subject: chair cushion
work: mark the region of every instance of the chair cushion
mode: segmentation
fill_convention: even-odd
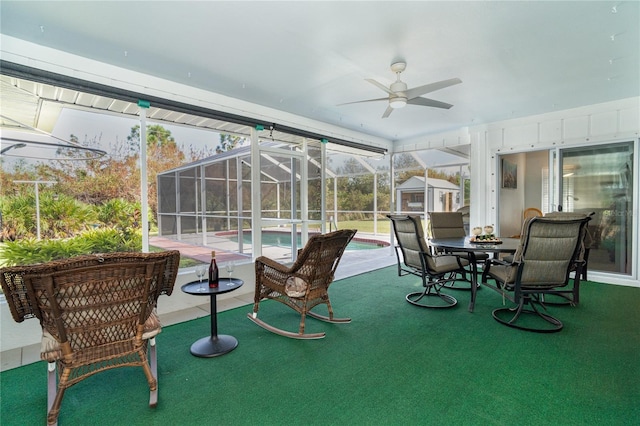
[[[299,277],[291,276],[286,279],[285,285],[285,291],[286,295],[290,297],[297,298],[304,297],[306,293],[309,286],[308,283]]]
[[[62,352],[59,341],[44,328],[41,343],[41,359],[50,362],[54,362],[62,358]]]
[[[469,263],[467,259],[461,258],[460,261],[460,265],[458,262],[458,257],[451,255],[445,255],[443,256],[437,256],[431,257],[433,261],[433,271],[438,274],[459,270],[461,265],[466,267]]]
[[[155,309],[154,309],[149,317],[146,321],[144,325],[144,329],[142,337],[143,340],[151,339],[160,333],[162,328],[160,320]]]
[[[59,341],[49,332],[45,329],[43,329],[43,333],[41,341],[41,359],[50,362],[55,362],[63,357],[61,346]],[[142,339],[147,340],[157,336],[161,331],[161,323],[155,309],[154,309],[144,325],[144,329]]]

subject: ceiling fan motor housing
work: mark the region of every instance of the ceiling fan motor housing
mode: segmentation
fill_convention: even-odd
[[[397,95],[404,95],[404,93],[407,89],[407,84],[401,81],[398,81],[393,83],[390,86],[390,90],[393,92]]]

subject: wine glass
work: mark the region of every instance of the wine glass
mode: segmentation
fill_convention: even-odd
[[[232,285],[231,276],[234,270],[235,266],[235,261],[232,260],[227,262],[225,267],[227,272],[228,272],[229,281],[228,285]]]
[[[204,264],[198,264],[195,269],[196,275],[199,279],[200,282],[200,286],[198,291],[203,292],[204,288],[202,284],[203,279],[207,271],[207,266]]]

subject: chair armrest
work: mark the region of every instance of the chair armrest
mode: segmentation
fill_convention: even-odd
[[[514,265],[514,263],[494,258],[488,258],[483,265],[483,269],[481,282],[486,285],[492,264],[498,266],[498,265],[507,267],[508,266]]]
[[[515,265],[515,262],[510,262],[494,258],[488,258],[485,262],[485,267],[489,267],[492,265],[501,265],[506,266]]]
[[[268,293],[272,290],[283,293],[288,278],[295,275],[293,269],[269,258],[265,257],[260,257],[255,260],[256,282],[256,295],[260,295],[261,299],[263,294]]]
[[[261,256],[256,259],[256,268],[261,267],[264,269],[269,268],[284,274],[288,274],[292,273],[292,268],[291,268],[265,256]]]

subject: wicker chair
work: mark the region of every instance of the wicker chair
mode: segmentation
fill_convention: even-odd
[[[157,405],[157,363],[155,337],[162,329],[154,308],[160,294],[171,295],[176,278],[180,255],[177,250],[157,253],[114,253],[99,255],[89,255],[34,265],[0,268],[1,284],[14,320],[19,323],[28,318],[37,317],[40,321],[43,331],[41,358],[49,363],[48,376],[48,425],[56,425],[65,390],[88,377],[105,370],[127,366],[141,366],[146,376],[150,390],[150,407]]]
[[[539,209],[538,208],[530,207],[531,208],[526,208],[523,213],[523,219],[526,220],[535,217],[541,217],[543,216],[543,212]]]
[[[257,258],[255,263],[256,273],[256,284],[253,311],[247,315],[249,319],[267,330],[286,337],[301,339],[315,339],[324,337],[326,333],[305,333],[305,319],[307,315],[325,321],[335,323],[342,323],[351,322],[350,318],[335,318],[328,294],[328,287],[332,283],[336,269],[346,247],[357,231],[353,230],[340,230],[329,233],[311,236],[305,247],[300,251],[295,262],[289,267],[263,256]],[[257,317],[261,301],[271,299],[283,303],[301,314],[298,332],[290,332],[271,326]],[[319,304],[326,304],[329,316],[322,316],[310,310]]]
[[[542,217],[543,213],[540,209],[531,207],[525,209],[523,213],[523,217],[522,226],[524,228],[528,222],[528,220],[534,217]],[[508,238],[521,238],[522,234],[522,229],[520,234],[512,235]],[[511,256],[505,258],[505,260],[510,261],[513,259]]]
[[[445,284],[456,279],[457,273],[466,273],[465,267],[469,265],[469,261],[454,255],[438,255],[432,254],[424,237],[424,233],[419,216],[397,215],[387,215],[392,222],[397,242],[396,251],[398,270],[398,276],[411,274],[422,278],[424,290],[420,292],[414,292],[407,295],[406,300],[415,306],[430,308],[448,308],[456,305],[457,301],[454,297],[440,291]]]
[[[499,322],[508,326],[525,330],[548,333],[560,331],[564,326],[561,321],[540,310],[545,308],[544,295],[557,293],[569,284],[571,269],[576,267],[575,283],[578,287],[583,263],[579,261],[584,229],[589,218],[569,219],[536,217],[526,220],[520,244],[511,263],[490,259],[485,266],[482,277],[483,285],[501,292],[503,296],[516,304],[514,308],[500,308],[493,311],[493,317]],[[519,321],[522,314],[532,314],[545,320],[538,325],[530,322]],[[495,281],[495,285],[488,283],[489,278]]]

